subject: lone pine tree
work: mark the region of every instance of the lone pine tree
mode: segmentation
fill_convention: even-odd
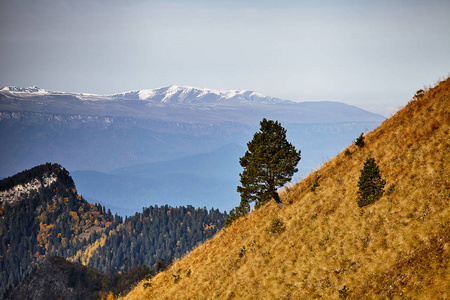
[[[379,199],[384,193],[384,188],[386,181],[382,179],[378,165],[376,163],[374,158],[369,157],[365,162],[359,178],[358,185],[358,192],[357,203],[359,207],[363,207],[372,203]]]
[[[354,143],[356,145],[360,148],[364,147],[365,143],[364,138],[364,136],[362,132],[359,137],[358,137]]]
[[[260,131],[255,133],[252,140],[247,144],[248,148],[244,156],[240,158],[240,164],[244,169],[240,176],[241,186],[236,187],[241,196],[240,212],[247,213],[249,209],[249,203],[254,202],[256,207],[268,202],[272,197],[280,207],[282,203],[277,192],[277,189],[290,181],[294,173],[298,171],[296,167],[301,158],[301,150],[297,151],[293,145],[286,140],[286,131],[278,121],[267,120],[264,118],[260,123]]]

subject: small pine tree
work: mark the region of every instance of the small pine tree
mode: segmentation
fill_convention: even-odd
[[[354,143],[356,145],[360,148],[361,148],[365,145],[364,136],[362,132],[361,134],[356,140]]]
[[[359,207],[363,207],[367,205],[371,204],[377,200],[382,196],[384,192],[384,188],[386,181],[381,178],[380,170],[376,163],[374,158],[368,157],[366,161],[360,175],[358,183],[358,192],[357,203]]]

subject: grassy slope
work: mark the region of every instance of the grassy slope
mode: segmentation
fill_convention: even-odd
[[[127,299],[310,299],[318,298],[337,299],[344,285],[349,288],[348,299],[450,299],[450,122],[450,77],[433,88],[429,89],[421,99],[414,100],[375,130],[365,136],[366,146],[360,149],[354,145],[349,146],[350,155],[340,154],[325,164],[322,168],[283,192],[282,198],[286,205],[281,210],[272,202],[236,222],[174,264],[170,269],[156,276],[146,288],[142,282],[128,295]],[[386,188],[395,184],[393,191],[362,211],[356,204],[357,183],[364,160],[370,156],[374,157],[387,183]],[[286,231],[277,235],[271,234],[266,230],[276,215],[286,224]],[[310,188],[317,177],[320,185],[314,193]]]

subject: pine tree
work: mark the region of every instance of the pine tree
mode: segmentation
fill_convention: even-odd
[[[369,157],[366,161],[360,175],[358,183],[358,192],[357,203],[359,207],[362,207],[371,204],[377,200],[382,196],[384,192],[384,188],[386,181],[381,178],[380,170],[376,163],[374,158]]]
[[[364,147],[365,143],[365,142],[364,138],[365,140],[363,133],[361,133],[359,137],[358,137],[354,143],[356,145],[360,148]]]
[[[244,156],[240,158],[240,164],[244,169],[240,176],[241,186],[237,186],[237,190],[241,195],[241,204],[236,211],[239,214],[246,214],[249,210],[249,203],[255,202],[256,208],[263,204],[274,198],[278,205],[282,207],[282,203],[277,193],[277,189],[290,181],[294,173],[298,171],[296,167],[301,158],[301,150],[297,151],[294,146],[287,141],[286,136],[286,131],[278,121],[267,120],[264,118],[260,123],[260,131],[254,134],[253,139],[247,144],[248,148]]]

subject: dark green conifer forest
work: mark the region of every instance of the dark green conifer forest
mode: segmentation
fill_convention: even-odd
[[[150,270],[161,269],[161,264],[168,265],[172,260],[181,256],[203,241],[211,237],[223,227],[226,215],[217,210],[212,209],[188,207],[152,206],[143,209],[143,212],[124,219],[117,215],[113,215],[101,205],[88,203],[82,196],[78,195],[73,181],[68,172],[60,165],[47,163],[22,172],[0,181],[0,191],[5,193],[19,186],[23,187],[32,182],[38,186],[13,199],[0,198],[0,297],[7,288],[16,284],[46,259],[51,256],[60,256],[76,262],[85,262],[90,267],[114,277],[118,273],[126,274],[140,266],[147,266]],[[43,183],[50,177],[57,179],[48,185]]]

